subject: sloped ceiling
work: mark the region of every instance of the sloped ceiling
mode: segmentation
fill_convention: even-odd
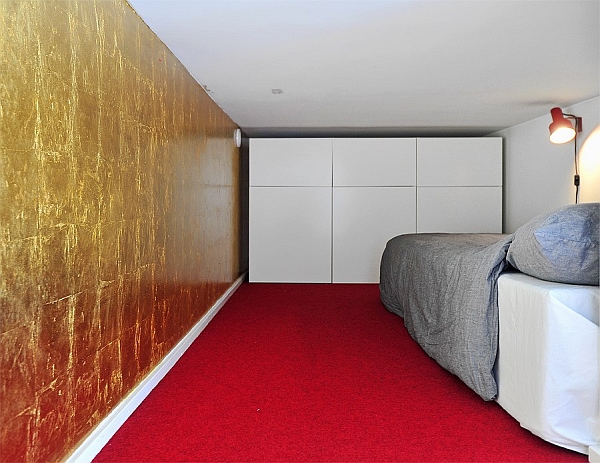
[[[127,0],[136,11],[229,116],[250,136],[331,135],[484,135],[547,114],[554,105],[564,107],[600,95],[600,0],[358,0]]]

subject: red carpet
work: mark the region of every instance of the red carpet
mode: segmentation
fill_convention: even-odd
[[[528,432],[494,402],[484,402],[461,382],[430,359],[408,335],[400,318],[386,311],[380,302],[377,285],[248,284],[244,283],[174,367],[95,459],[96,462],[190,462],[211,461],[440,462],[586,462],[586,456],[551,445]]]

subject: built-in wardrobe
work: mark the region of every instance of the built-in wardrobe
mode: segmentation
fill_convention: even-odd
[[[403,233],[463,232],[498,233],[502,232],[502,139],[494,137],[478,138],[250,138],[249,163],[249,281],[257,282],[377,283],[379,279],[379,261],[386,243],[390,238]]]

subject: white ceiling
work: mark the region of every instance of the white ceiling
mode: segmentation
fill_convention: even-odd
[[[567,106],[600,95],[600,0],[177,0],[128,0],[135,10],[228,115],[250,136],[333,135],[484,135],[547,114],[553,106]]]

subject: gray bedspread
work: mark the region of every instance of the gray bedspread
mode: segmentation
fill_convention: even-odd
[[[493,371],[497,350],[498,328],[497,277],[507,265],[506,254],[513,235],[493,234],[409,234],[395,237],[388,242],[382,256],[380,272],[380,295],[386,309],[404,318],[404,323],[410,334],[430,356],[446,369],[456,375],[485,400],[493,400],[498,393]]]

